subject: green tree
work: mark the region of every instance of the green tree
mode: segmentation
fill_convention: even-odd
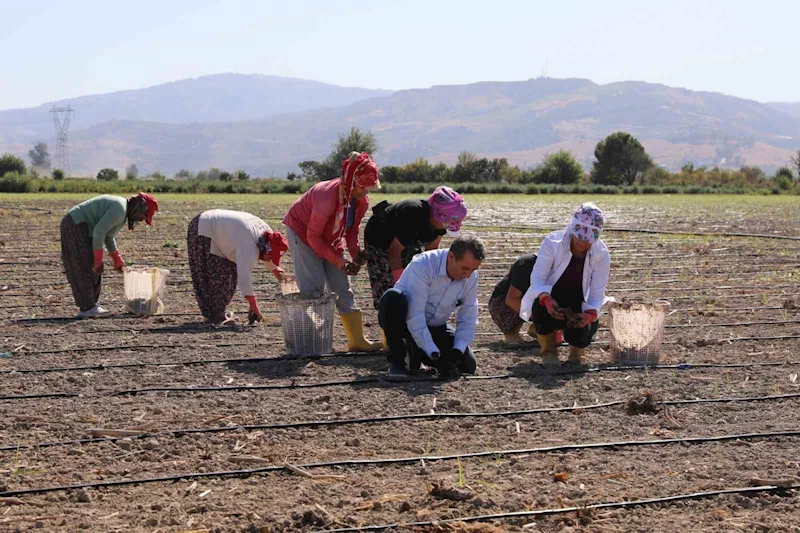
[[[193,178],[193,174],[190,170],[186,169],[181,169],[174,175],[175,179],[191,179]]]
[[[340,176],[342,165],[346,157],[353,151],[360,152],[366,152],[373,156],[378,150],[377,143],[374,134],[369,131],[363,131],[353,126],[347,134],[340,134],[329,155],[326,159],[320,166],[319,180],[326,180],[334,179]]]
[[[230,172],[224,171],[222,171],[219,175],[219,180],[221,181],[228,182],[233,181],[234,176]]]
[[[26,174],[26,166],[24,160],[9,153],[4,153],[0,158],[0,178],[7,173],[14,172],[18,173],[21,176]]]
[[[310,160],[300,162],[298,165],[300,169],[302,174],[303,179],[314,182],[322,180],[321,175],[321,170],[322,164],[316,161]]]
[[[166,175],[162,172],[157,170],[150,174],[150,178],[155,181],[165,181],[166,179]]]
[[[474,153],[466,151],[463,151],[458,154],[457,158],[456,165],[461,165],[465,167],[468,167],[478,159]]]
[[[195,179],[199,181],[204,181],[209,179],[209,172],[205,170],[203,170],[198,172],[195,176]]]
[[[51,165],[47,144],[42,142],[37,142],[33,149],[28,152],[33,167],[48,169]]]
[[[119,174],[115,169],[105,168],[98,172],[96,179],[99,181],[117,181],[119,178]]]
[[[566,150],[561,150],[553,154],[546,155],[544,159],[533,171],[533,178],[535,183],[572,184],[580,182],[584,172],[582,165],[578,161],[572,153]]]
[[[52,172],[52,176],[54,180],[59,181],[63,180],[65,178],[65,174],[63,170],[59,169],[54,169]]]
[[[234,175],[234,179],[237,181],[247,181],[250,179],[250,175],[246,172],[245,171],[240,169],[236,171]]]
[[[129,180],[134,180],[138,178],[139,172],[138,168],[136,165],[132,163],[132,164],[128,165],[125,170],[126,179]]]
[[[592,182],[600,184],[613,185],[632,185],[646,171],[653,166],[653,162],[639,141],[626,132],[615,132],[598,143],[594,152],[595,160],[591,173]]]
[[[794,174],[791,168],[784,166],[778,169],[775,176],[774,180],[779,189],[786,190],[790,189],[794,180]]]
[[[222,172],[220,169],[216,167],[212,167],[208,172],[207,176],[209,180],[213,180],[215,181],[220,180],[220,176]]]

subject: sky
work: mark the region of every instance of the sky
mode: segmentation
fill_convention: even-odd
[[[800,101],[800,38],[797,30],[800,17],[800,0],[748,0],[558,0],[377,0],[356,2],[348,0],[227,0],[223,1],[149,0],[127,2],[83,0],[22,2],[18,0],[0,0],[0,17],[8,21],[0,35],[3,80],[0,84],[0,109],[30,107],[61,99],[151,86],[176,80],[223,72],[254,73],[304,78],[340,85],[394,90],[486,81],[512,81],[533,78],[543,73],[556,78],[587,78],[599,83],[633,80],[718,92],[761,101]]]

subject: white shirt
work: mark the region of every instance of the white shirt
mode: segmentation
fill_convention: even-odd
[[[570,248],[571,236],[565,229],[549,234],[540,246],[531,276],[531,284],[522,299],[520,317],[525,321],[530,321],[533,303],[541,293],[550,293],[568,266],[572,257],[572,253]],[[584,298],[582,305],[583,312],[590,310],[596,310],[598,314],[603,304],[609,299],[605,297],[605,290],[608,282],[610,270],[610,253],[603,240],[598,240],[588,251],[585,259],[582,286]]]
[[[229,210],[216,209],[203,212],[200,216],[198,227],[198,234],[211,239],[212,243],[210,253],[225,258],[235,263],[237,268],[238,287],[244,297],[254,295],[252,276],[252,271],[259,258],[258,245],[258,239],[266,231],[271,231],[270,227],[261,219],[249,213]]]
[[[473,272],[470,277],[462,280],[452,280],[447,274],[447,265],[448,249],[429,251],[416,255],[395,285],[408,299],[407,327],[417,345],[429,355],[436,351],[442,353],[433,341],[428,326],[441,326],[446,324],[451,314],[457,310],[455,339],[453,348],[464,352],[473,339],[478,321],[478,271]]]

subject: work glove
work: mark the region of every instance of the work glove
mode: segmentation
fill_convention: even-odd
[[[122,271],[126,267],[126,263],[124,261],[121,257],[120,252],[116,250],[109,255],[113,258],[114,268],[117,271]]]
[[[244,296],[249,303],[250,307],[248,314],[248,320],[250,325],[254,324],[257,322],[259,323],[263,321],[263,317],[261,313],[254,295]]]
[[[539,296],[539,303],[545,307],[549,315],[557,319],[562,320],[566,319],[558,303],[554,300],[550,294],[544,293]]]
[[[597,320],[598,315],[596,310],[589,310],[585,312],[578,315],[578,319],[573,326],[576,328],[583,328],[591,324]]]
[[[281,268],[280,267],[276,267],[276,268],[272,270],[272,274],[280,281],[284,280],[285,275],[285,271]]]
[[[103,259],[104,249],[98,249],[93,251],[94,257],[94,261],[93,265],[92,272],[102,274],[103,270]]]

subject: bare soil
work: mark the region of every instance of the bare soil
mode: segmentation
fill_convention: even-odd
[[[0,531],[310,531],[389,524],[397,531],[683,532],[688,531],[800,531],[800,499],[794,490],[729,495],[620,509],[580,510],[546,516],[485,519],[467,523],[436,521],[644,499],[737,488],[770,481],[800,482],[799,430],[800,241],[758,238],[661,235],[608,231],[604,237],[612,252],[611,296],[661,298],[671,301],[660,361],[667,369],[612,369],[605,318],[583,364],[548,372],[540,366],[537,346],[505,347],[485,307],[490,293],[517,255],[537,250],[545,231],[522,226],[555,227],[566,219],[576,200],[523,198],[507,204],[482,197],[470,203],[470,227],[484,238],[490,254],[481,270],[481,320],[474,346],[478,359],[477,377],[442,383],[429,374],[407,384],[385,381],[385,355],[337,353],[323,358],[287,358],[274,296],[281,289],[266,271],[256,271],[257,295],[265,312],[265,323],[248,327],[245,301],[234,297],[237,325],[214,328],[203,324],[192,293],[185,246],[186,224],[199,211],[225,204],[259,214],[276,227],[291,200],[260,205],[257,197],[210,197],[164,199],[154,227],[121,234],[119,244],[127,263],[170,268],[164,315],[144,318],[123,314],[122,276],[107,269],[100,303],[119,313],[109,318],[80,322],[60,265],[59,220],[74,201],[59,198],[25,203],[48,211],[0,208],[0,353],[0,398],[0,493],[43,488],[59,489],[0,498]],[[744,206],[735,198],[715,200],[715,208],[650,197],[609,200],[610,226],[644,229],[799,235],[797,212]],[[365,271],[354,279],[355,293],[365,312],[368,336],[380,338]],[[701,442],[542,449],[554,446],[730,436],[739,438]],[[124,480],[131,484],[87,489],[81,486]],[[336,348],[344,351],[343,332],[336,325]],[[408,460],[387,464],[357,463],[391,458]],[[544,408],[564,408],[549,412],[517,413]],[[248,475],[236,471],[277,467]],[[145,480],[182,475],[180,480]],[[414,522],[435,522],[427,526],[402,525]],[[432,415],[404,420],[399,415]]]

